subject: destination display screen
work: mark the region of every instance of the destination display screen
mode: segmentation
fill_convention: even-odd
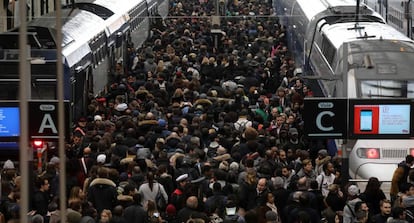
[[[18,137],[20,134],[20,125],[19,108],[17,107],[0,107],[0,137]]]
[[[351,101],[350,106],[350,118],[349,123],[351,124],[350,128],[351,132],[350,136],[357,138],[375,138],[375,136],[383,137],[383,136],[407,138],[413,136],[412,127],[412,115],[413,104],[409,101],[405,100],[401,101],[388,101],[380,102],[374,100],[368,103],[362,100],[358,100],[356,101]]]

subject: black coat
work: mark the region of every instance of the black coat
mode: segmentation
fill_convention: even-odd
[[[98,213],[101,213],[103,209],[107,209],[112,210],[117,204],[117,195],[116,184],[111,180],[103,178],[96,178],[91,182],[89,187],[88,190],[87,197],[88,201],[92,202],[92,203],[97,210]]]
[[[192,209],[191,209],[187,207],[182,208],[184,209],[179,210],[177,214],[177,219],[178,217],[179,222],[186,222],[191,218],[200,218],[204,220],[205,222],[209,222],[209,219],[205,213]]]
[[[36,211],[36,213],[41,215],[45,217],[48,211],[49,199],[49,194],[48,192],[36,191],[33,196],[32,203],[32,209]]]
[[[142,206],[136,204],[126,208],[124,211],[124,215],[123,215],[127,223],[147,223],[148,221],[147,213],[143,208]]]

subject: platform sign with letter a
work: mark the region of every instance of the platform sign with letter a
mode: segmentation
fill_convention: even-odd
[[[59,136],[58,131],[58,101],[29,101],[29,132],[31,138],[42,139],[57,140]],[[64,122],[65,126],[65,130],[67,130],[69,125],[69,115],[66,113]],[[69,112],[69,102],[64,101],[64,105],[65,111]]]
[[[347,99],[337,98],[306,98],[304,102],[304,111],[303,115],[304,123],[304,133],[306,137],[311,138],[318,138],[343,139],[347,138],[347,121],[348,117],[347,112]]]

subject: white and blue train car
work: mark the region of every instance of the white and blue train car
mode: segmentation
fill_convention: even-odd
[[[414,42],[405,35],[386,23],[380,14],[363,4],[357,9],[355,0],[279,0],[274,6],[280,17],[281,23],[287,28],[289,49],[294,52],[297,64],[301,64],[304,74],[312,77],[317,80],[324,97],[359,99],[389,100],[414,98],[414,77],[412,73],[412,64],[414,60]],[[374,176],[384,181],[390,181],[394,170],[399,162],[404,160],[405,156],[413,153],[414,139],[408,139],[394,138],[382,139],[378,136],[377,139],[348,139],[345,145],[349,162],[349,175],[353,178],[367,179]],[[339,144],[337,148],[344,147]]]
[[[70,113],[73,121],[85,114],[90,95],[98,95],[104,90],[108,83],[111,72],[119,59],[126,58],[127,46],[133,45],[138,46],[142,45],[149,35],[150,25],[149,19],[161,16],[166,17],[168,10],[164,10],[162,15],[158,11],[158,7],[161,2],[163,7],[168,6],[168,0],[157,1],[141,0],[85,0],[76,2],[76,4],[65,7],[62,11],[62,32],[63,36],[62,45],[62,51],[64,67],[64,99],[70,101],[73,109]],[[31,99],[51,100],[57,98],[56,79],[56,33],[56,17],[54,11],[28,22],[28,42],[30,46],[31,70]],[[18,43],[19,27],[0,34],[0,69],[2,73],[0,80],[0,86],[2,90],[0,94],[0,100],[17,100],[19,89],[19,54]],[[152,2],[150,8],[148,2]]]

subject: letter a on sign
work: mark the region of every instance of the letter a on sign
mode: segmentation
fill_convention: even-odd
[[[51,129],[51,130],[55,135],[58,132],[53,120],[50,114],[48,113],[46,113],[43,118],[39,129],[38,133],[44,133],[44,130],[47,129]]]

